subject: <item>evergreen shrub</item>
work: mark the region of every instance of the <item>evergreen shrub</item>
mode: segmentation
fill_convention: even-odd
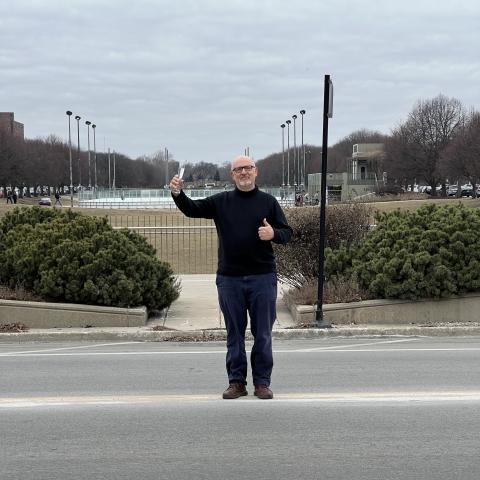
[[[125,230],[113,230],[105,218],[97,218],[70,211],[49,210],[38,207],[17,209],[6,214],[0,222],[0,283],[13,287],[19,285],[40,295],[44,298],[59,301],[125,307],[144,305],[149,309],[161,309],[171,304],[179,295],[179,284],[168,264],[157,259],[154,250],[141,235]]]
[[[326,253],[326,277],[341,275],[354,275],[362,287],[367,288],[375,298],[391,298],[410,299],[446,297],[480,289],[480,210],[466,207],[462,204],[439,207],[433,204],[428,204],[413,212],[399,210],[389,213],[383,213],[376,216],[376,228],[370,230],[364,239],[349,245],[345,244],[336,250],[329,249]]]
[[[276,255],[278,276],[281,281],[294,288],[300,288],[306,284],[318,278],[319,232],[319,206],[314,207],[298,207],[286,209],[285,214],[288,222],[294,232],[291,241],[285,245],[274,245],[274,250]],[[328,207],[326,213],[326,238],[327,246],[333,249],[337,248],[343,243],[348,245],[364,237],[368,229],[373,215],[371,208],[363,204],[353,203],[332,206]]]

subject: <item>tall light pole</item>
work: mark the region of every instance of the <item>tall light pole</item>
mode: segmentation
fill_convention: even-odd
[[[96,136],[95,132],[96,126],[97,125],[93,124],[92,125],[94,140],[94,181],[95,191],[97,191],[97,164],[96,145]]]
[[[306,152],[308,155],[309,161],[308,165],[309,163],[309,167],[311,170],[312,166],[312,153],[310,149]],[[310,202],[311,201],[315,199],[310,198]],[[305,177],[308,178],[308,176]]]
[[[168,184],[169,186],[168,169],[168,150],[169,149],[165,148],[165,155],[164,153],[166,165],[165,174],[165,186],[166,188]]]
[[[281,124],[282,134],[282,188],[285,187],[285,171],[284,167],[285,159],[285,149],[284,134],[285,124]]]
[[[111,168],[110,151],[110,146],[108,149],[108,185],[109,191],[111,188]]]
[[[113,150],[113,188],[114,192],[116,188],[116,157],[115,150]]]
[[[297,190],[298,178],[298,167],[297,165],[298,161],[298,157],[296,145],[296,123],[297,115],[293,115],[292,118],[293,118],[294,132],[294,181],[295,191]],[[296,169],[297,171],[295,175],[295,173]]]
[[[91,123],[90,121],[86,121],[85,123],[87,126],[87,131],[88,151],[88,189],[91,190],[91,164],[90,145],[89,132]]]
[[[289,129],[291,122],[291,120],[286,120],[287,128],[287,187],[290,187],[290,153],[289,134]]]
[[[68,110],[67,112],[66,110],[66,114],[68,117],[68,121],[69,143],[69,158],[70,180],[70,190],[71,208],[73,208],[73,183],[72,162],[72,155],[71,134],[71,118],[72,112]]]
[[[78,164],[79,184],[79,188],[81,185],[81,172],[80,153],[80,142],[79,121],[81,118],[78,114],[77,116],[76,114],[75,119],[77,122],[77,146]]]
[[[305,188],[306,184],[305,156],[304,137],[304,115],[306,112],[303,108],[301,111],[300,109],[301,119],[301,142],[302,146],[301,148],[303,164],[303,174],[301,178],[302,178],[302,187]]]
[[[320,219],[319,238],[319,258],[318,281],[317,301],[314,326],[321,328],[330,328],[331,326],[329,322],[325,320],[323,313],[323,297],[324,275],[325,236],[326,202],[327,188],[326,184],[327,166],[328,140],[328,119],[333,117],[333,85],[329,75],[325,75],[324,82],[324,97],[323,120],[322,158],[321,185]]]

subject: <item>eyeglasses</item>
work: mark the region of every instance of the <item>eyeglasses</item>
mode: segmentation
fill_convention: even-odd
[[[241,173],[242,171],[249,172],[250,172],[256,168],[255,166],[251,165],[247,166],[245,166],[237,167],[232,169],[232,172],[237,173]]]

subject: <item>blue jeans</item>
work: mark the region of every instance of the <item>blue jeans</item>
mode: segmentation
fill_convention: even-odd
[[[251,353],[251,366],[254,385],[270,385],[271,375],[273,366],[272,339],[271,333],[276,316],[277,280],[276,273],[241,276],[226,276],[217,274],[216,282],[221,310],[224,316],[227,333],[227,345],[226,366],[229,382],[236,382],[247,384],[247,359],[245,349],[245,335],[247,324],[247,311],[249,315],[251,331],[254,338],[254,343]]]

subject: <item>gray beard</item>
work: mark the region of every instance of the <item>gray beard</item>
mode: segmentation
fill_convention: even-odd
[[[250,180],[239,180],[238,185],[243,188],[241,189],[245,189],[249,190],[254,188],[254,182]]]

